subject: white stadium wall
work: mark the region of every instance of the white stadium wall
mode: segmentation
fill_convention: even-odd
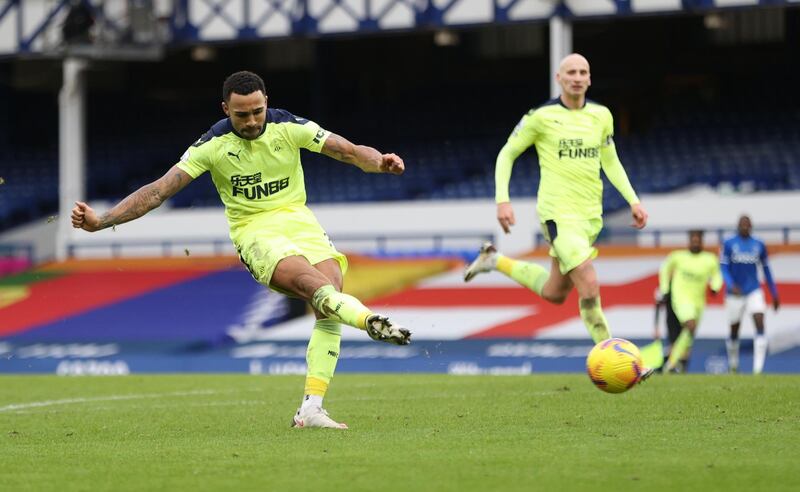
[[[777,243],[783,240],[781,228],[786,227],[792,228],[789,238],[792,243],[800,243],[800,191],[750,193],[721,193],[704,186],[698,186],[678,193],[647,195],[641,197],[650,216],[647,230],[679,230],[679,232],[661,234],[662,245],[686,244],[685,230],[697,228],[713,232],[719,229],[731,231],[735,230],[737,220],[743,214],[749,215],[753,221],[754,233],[769,243]],[[627,215],[618,213],[606,220],[606,226],[613,227],[625,226],[629,221]],[[653,235],[640,235],[639,244],[652,245]],[[716,234],[708,234],[705,241],[709,245],[717,244]]]

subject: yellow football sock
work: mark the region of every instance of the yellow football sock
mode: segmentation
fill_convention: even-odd
[[[679,335],[672,348],[667,362],[666,369],[667,371],[674,369],[681,360],[685,358],[688,352],[691,348],[693,344],[693,335],[689,329],[684,328]]]
[[[304,395],[317,395],[323,397],[333,376],[338,361],[341,337],[341,329],[338,321],[330,319],[317,320],[308,344],[306,357],[307,365],[307,372]]]
[[[308,375],[307,374],[305,383],[304,392],[305,395],[318,395],[316,396],[324,397],[328,387],[329,383],[313,377]]]
[[[497,259],[496,269],[514,280],[521,285],[531,290],[541,296],[543,287],[549,276],[549,272],[541,266],[535,263],[528,262],[512,259],[502,255],[498,254]]]
[[[608,324],[601,307],[600,297],[592,298],[580,299],[579,304],[579,308],[581,317],[594,342],[598,343],[611,337],[610,331],[608,327]]]
[[[326,285],[321,287],[313,294],[311,302],[315,309],[321,313],[342,323],[358,328],[362,330],[366,330],[366,320],[373,313],[353,296],[339,292],[331,285]]]

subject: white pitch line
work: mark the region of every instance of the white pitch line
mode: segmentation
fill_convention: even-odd
[[[5,412],[33,408],[60,405],[104,401],[132,400],[137,399],[158,398],[168,396],[183,396],[208,395],[218,393],[217,391],[209,390],[197,390],[193,391],[163,393],[122,395],[114,395],[101,397],[74,398],[54,400],[48,400],[35,402],[12,404],[0,407],[0,412]]]

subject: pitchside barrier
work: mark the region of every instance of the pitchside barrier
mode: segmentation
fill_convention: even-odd
[[[114,343],[53,344],[19,344],[0,341],[0,373],[39,373],[65,375],[119,375],[153,373],[196,373],[305,374],[307,341],[271,341],[225,347],[209,347],[206,351],[196,348],[177,348],[171,344],[153,345]],[[371,342],[342,342],[337,373],[440,373],[456,375],[524,375],[553,372],[585,372],[585,359],[592,346],[590,340],[496,340],[420,341],[404,348]],[[728,372],[724,340],[698,339],[693,347],[688,372],[718,374]],[[800,345],[783,346],[768,355],[765,373],[800,373]],[[746,373],[752,370],[752,341],[742,340],[740,372]],[[651,340],[632,340],[640,346]]]
[[[671,227],[637,230],[630,227],[604,227],[596,241],[600,244],[629,244],[648,247],[676,246],[685,245],[688,241],[688,227]],[[787,225],[754,227],[752,233],[768,244],[777,244],[784,245],[800,243],[800,224]],[[704,243],[708,246],[721,244],[726,239],[736,234],[736,230],[730,227],[707,228],[697,228],[705,231]],[[536,232],[535,237],[535,244],[539,245],[546,244],[542,232]]]
[[[92,260],[84,259],[48,264],[0,282],[0,373],[115,374],[166,372],[234,372],[258,374],[297,374],[305,372],[305,350],[314,315],[296,317],[287,297],[267,290],[252,280],[234,256]],[[372,285],[388,279],[391,289],[381,294],[362,297],[374,309],[404,322],[414,330],[415,338],[410,347],[396,347],[369,341],[363,332],[344,327],[339,372],[419,372],[505,375],[584,370],[584,360],[592,345],[577,313],[575,297],[562,306],[552,306],[500,274],[485,275],[466,285],[461,277],[460,261],[438,268],[436,275],[410,275],[420,260],[367,260],[369,268],[360,274]],[[653,298],[658,268],[668,248],[622,247],[634,253],[601,255],[595,266],[602,272],[604,309],[615,335],[646,345],[653,332]],[[781,310],[766,312],[770,349],[765,372],[800,372],[800,256],[796,245],[779,246],[771,261],[782,300]],[[726,372],[725,344],[728,328],[721,295],[708,300],[689,371],[713,373]],[[748,372],[752,363],[751,322],[743,321],[741,372]],[[407,274],[408,289],[385,266],[392,263]],[[352,255],[352,273],[364,258]],[[545,261],[543,248],[536,261]]]
[[[0,277],[23,271],[31,267],[34,262],[34,248],[32,244],[24,243],[0,243]]]

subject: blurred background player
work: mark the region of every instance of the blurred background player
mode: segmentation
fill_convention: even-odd
[[[593,245],[602,228],[602,190],[601,169],[630,205],[633,221],[632,226],[638,229],[645,227],[648,217],[637,196],[618,157],[613,139],[614,126],[612,115],[607,107],[587,100],[586,93],[591,83],[589,62],[580,54],[571,54],[562,59],[556,79],[561,88],[560,96],[527,113],[517,125],[497,156],[495,173],[497,220],[506,234],[516,222],[509,197],[509,184],[514,163],[518,156],[535,144],[541,169],[541,179],[537,197],[537,210],[545,237],[551,246],[549,254],[552,258],[550,271],[534,263],[515,260],[500,254],[491,243],[484,244],[478,256],[465,270],[464,280],[468,282],[480,273],[498,270],[553,304],[562,304],[573,287],[578,290],[580,315],[593,340],[597,342],[611,337],[607,321],[602,310],[597,275],[591,260],[598,255]]]
[[[725,308],[730,325],[730,337],[726,342],[730,372],[737,372],[739,367],[739,327],[745,311],[752,314],[756,332],[753,343],[754,350],[753,373],[758,374],[762,372],[767,351],[767,339],[765,335],[764,314],[766,306],[758,275],[757,265],[761,265],[765,279],[771,293],[773,307],[777,313],[780,305],[777,289],[772,277],[768,262],[767,250],[763,241],[751,235],[752,223],[749,216],[744,215],[739,218],[737,229],[738,234],[724,242],[720,257],[721,270],[726,286]]]
[[[671,347],[668,359],[664,368],[665,372],[677,372],[679,363],[685,372],[688,365],[688,359],[696,331],[706,303],[706,289],[709,284],[713,295],[721,290],[723,282],[718,261],[716,255],[703,250],[703,230],[691,230],[689,234],[689,250],[678,250],[670,253],[659,270],[659,287],[663,295],[669,294],[674,312],[681,325],[681,331]]]
[[[285,110],[268,108],[264,81],[254,73],[242,71],[231,75],[224,81],[222,109],[228,118],[219,121],[184,153],[179,162],[161,178],[139,189],[100,217],[85,203],[78,201],[72,211],[72,227],[93,232],[133,220],[156,208],[204,172],[209,171],[226,210],[232,240],[244,264],[258,282],[276,291],[301,298],[310,303],[317,318],[307,349],[307,374],[303,401],[293,420],[294,427],[348,428],[345,424],[334,422],[322,407],[323,398],[333,375],[339,355],[342,323],[364,330],[375,340],[402,345],[410,343],[410,332],[373,313],[357,299],[341,292],[347,260],[334,246],[305,203],[306,195],[299,150],[304,148],[356,166],[365,172],[402,174],[405,162],[395,154],[382,154],[373,148],[353,143]]]
[[[671,348],[675,343],[682,329],[681,324],[676,315],[672,306],[671,297],[670,292],[662,293],[660,289],[656,287],[655,294],[655,304],[654,337],[655,343],[647,346],[641,347],[642,356],[649,360],[654,360],[659,357],[663,360],[658,365],[658,369],[662,370],[668,359]],[[663,349],[660,314],[663,310],[666,329],[666,335],[668,344],[666,354]],[[655,352],[651,359],[645,356],[645,350],[654,350]],[[686,359],[680,362],[684,370],[686,365]],[[656,364],[654,361],[649,367],[656,368]]]

